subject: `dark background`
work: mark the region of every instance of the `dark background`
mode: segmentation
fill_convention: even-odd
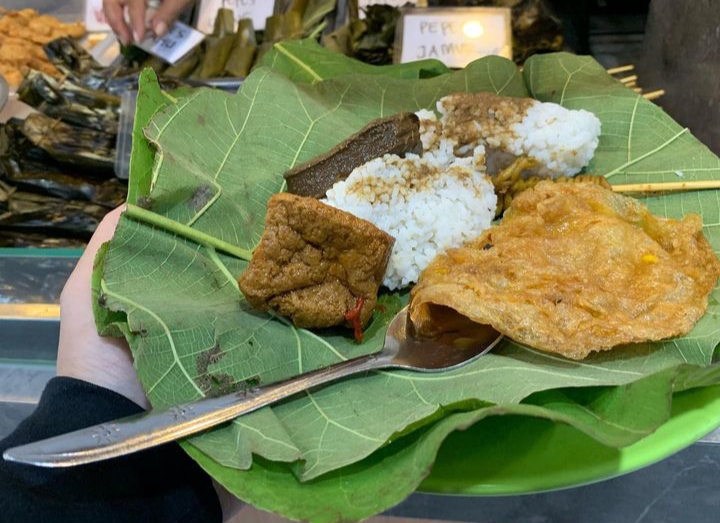
[[[655,102],[665,109],[676,121],[685,126],[716,154],[720,154],[720,0],[445,0],[429,0],[429,4],[435,6],[461,6],[490,5],[531,8],[539,4],[548,9],[561,23],[565,49],[580,54],[591,54],[607,68],[631,64],[636,66],[637,82],[644,92],[663,89],[666,93]]]

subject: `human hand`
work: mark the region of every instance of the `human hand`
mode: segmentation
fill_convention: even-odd
[[[92,295],[91,280],[94,262],[97,252],[101,245],[112,238],[124,208],[123,206],[108,213],[98,226],[76,266],[66,283],[60,297],[61,314],[57,366],[57,375],[77,378],[104,387],[120,394],[146,409],[150,408],[148,400],[138,379],[128,345],[124,339],[103,337],[97,333],[92,307]],[[244,504],[217,483],[213,482],[221,504],[224,516],[224,521],[229,522],[235,517]]]
[[[128,46],[131,42],[140,43],[145,37],[148,26],[156,36],[163,36],[182,10],[194,0],[163,0],[147,21],[146,18],[147,12],[146,0],[103,0],[103,8],[106,19],[113,30],[123,44]],[[126,20],[125,14],[126,10],[129,18],[129,26]]]
[[[77,378],[112,390],[126,397],[144,408],[149,408],[149,403],[137,376],[129,348],[124,339],[103,337],[98,334],[95,326],[92,303],[91,280],[96,253],[102,244],[111,239],[124,208],[121,207],[107,214],[100,223],[64,287],[60,299],[60,334],[57,363],[57,375]]]

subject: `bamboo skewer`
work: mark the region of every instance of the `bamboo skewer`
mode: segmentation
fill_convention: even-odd
[[[635,65],[629,64],[631,65],[626,65],[608,69],[607,72],[612,75],[620,73],[625,72],[633,71],[635,67],[633,66]]]
[[[642,88],[638,86],[638,74],[629,74],[631,75],[615,78],[624,85],[637,93],[642,95],[645,99],[652,101],[662,97],[665,93],[665,89],[660,89],[646,93],[642,93]],[[632,64],[606,69],[610,75],[616,75],[620,73],[625,73],[634,71],[636,67]]]
[[[614,192],[629,193],[644,193],[667,192],[688,191],[697,190],[720,189],[720,180],[706,180],[702,181],[672,182],[626,184],[611,185]]]
[[[650,92],[643,94],[643,97],[647,99],[648,100],[654,100],[658,98],[659,98],[665,94],[665,90],[663,89],[658,89],[658,90]]]

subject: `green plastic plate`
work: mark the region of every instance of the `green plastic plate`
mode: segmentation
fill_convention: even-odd
[[[431,475],[424,481],[419,490],[430,493],[470,495],[510,495],[534,493],[582,485],[616,477],[655,463],[687,447],[720,426],[720,386],[695,389],[675,394],[671,418],[654,433],[632,445],[621,449],[606,447],[573,428],[546,420],[519,416],[499,416],[486,419],[467,430],[452,434],[442,446]]]

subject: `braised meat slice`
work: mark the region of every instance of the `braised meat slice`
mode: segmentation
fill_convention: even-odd
[[[240,289],[252,306],[263,311],[272,310],[291,319],[296,326],[306,328],[319,328],[342,325],[358,328],[367,323],[376,304],[378,288],[382,281],[395,239],[367,221],[322,203],[314,198],[282,193],[272,197],[268,203],[264,233],[247,269],[239,279]]]

